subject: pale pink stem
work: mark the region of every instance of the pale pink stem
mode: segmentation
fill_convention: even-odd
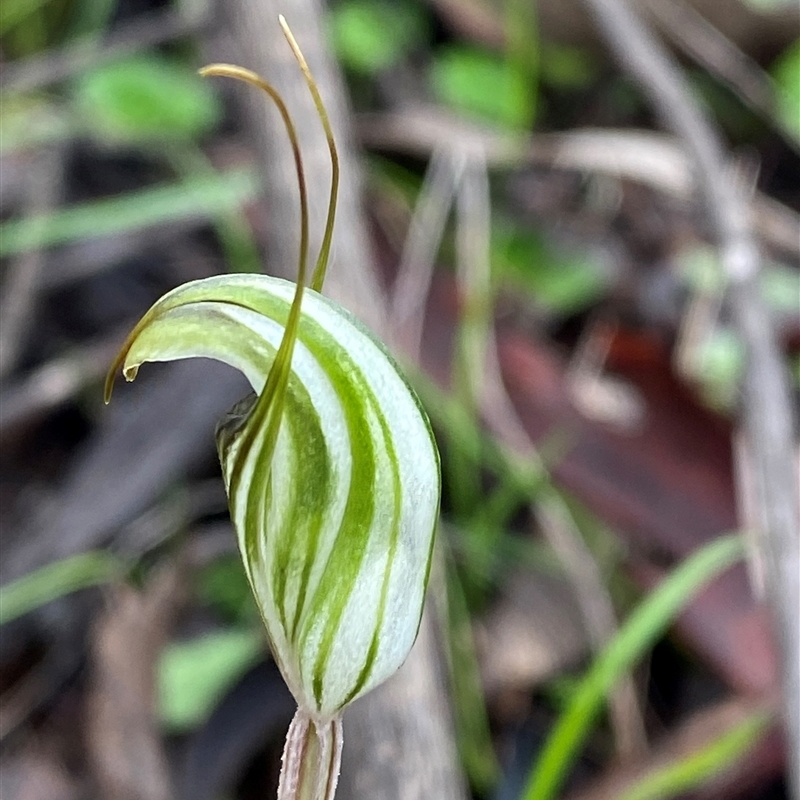
[[[284,750],[278,792],[278,800],[333,800],[337,784],[341,762],[342,744],[342,728],[340,715],[326,721],[315,720],[299,707],[289,727]]]

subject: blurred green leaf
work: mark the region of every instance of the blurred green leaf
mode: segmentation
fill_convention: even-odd
[[[258,180],[251,170],[237,170],[211,176],[204,176],[169,185],[135,191],[119,197],[92,201],[56,210],[52,213],[11,220],[0,224],[0,256],[7,257],[38,248],[46,248],[91,238],[113,235],[150,226],[201,216],[205,217],[235,209],[257,196]]]
[[[58,598],[81,589],[109,582],[122,573],[122,565],[120,561],[105,551],[88,551],[44,566],[7,584],[0,588],[0,625],[7,623]]]
[[[539,102],[539,84],[542,54],[542,43],[539,35],[538,12],[538,4],[529,0],[504,0],[505,12],[504,28],[506,41],[505,48],[505,66],[508,71],[517,75],[516,80],[525,87],[524,117],[519,119],[517,127],[529,130],[536,118]]]
[[[621,796],[619,800],[664,800],[681,796],[699,787],[733,764],[762,736],[769,721],[769,715],[763,712],[756,712],[749,718],[726,731],[713,741],[679,761],[669,764],[653,771],[641,778]]]
[[[634,665],[653,645],[680,612],[700,589],[743,557],[745,544],[740,536],[724,536],[713,541],[692,554],[646,597],[597,656],[570,699],[567,707],[556,723],[531,773],[523,796],[525,800],[549,800],[556,796],[574,761],[607,695],[622,675]]]
[[[724,287],[724,277],[717,252],[713,247],[706,245],[688,247],[679,254],[678,260],[681,273],[689,285],[694,291],[706,293],[714,293],[722,291]]]
[[[529,294],[537,304],[556,314],[567,315],[583,310],[601,298],[609,289],[609,278],[597,262],[580,253],[560,253],[549,247],[541,237],[529,230],[517,230],[510,226],[498,224],[493,232],[492,247],[492,258],[502,277]]]
[[[787,130],[800,140],[800,38],[794,43],[784,50],[772,66],[771,73],[776,82],[778,93],[778,113]]]
[[[218,559],[204,568],[198,576],[197,588],[200,599],[205,603],[213,607],[231,621],[239,623],[258,620],[259,616],[246,575],[239,556],[233,555]]]
[[[163,650],[158,667],[158,685],[159,711],[162,722],[173,732],[186,731],[204,721],[224,695],[248,669],[256,663],[265,651],[263,637],[255,630],[239,630],[234,629],[207,634],[197,639],[172,643]]]
[[[386,69],[399,62],[413,47],[424,39],[427,33],[425,19],[420,8],[410,3],[391,3],[378,0],[347,0],[334,6],[330,13],[329,24],[334,47],[338,57],[346,67],[356,73],[369,76]]]
[[[796,315],[800,309],[800,272],[796,269],[783,264],[767,263],[764,267],[761,277],[762,296],[767,304],[774,310],[788,314]]]
[[[455,46],[439,50],[431,67],[430,78],[433,90],[439,101],[459,112],[517,129],[528,127],[531,119],[531,103],[530,88],[521,73],[501,57],[486,51],[468,47]]]
[[[592,84],[597,78],[600,66],[587,50],[571,46],[552,43],[547,43],[541,61],[541,77],[542,81],[557,89],[564,90],[572,90],[584,88]]]
[[[75,88],[75,98],[78,110],[90,126],[94,135],[115,141],[191,140],[200,137],[214,126],[220,117],[220,107],[212,87],[196,73],[181,64],[152,55],[141,55],[99,67],[81,77]]]
[[[261,272],[261,257],[253,231],[241,207],[219,209],[211,218],[211,220],[229,272],[252,273]],[[204,177],[210,179],[220,178],[220,173],[198,145],[188,144],[184,146],[161,148],[168,161],[179,175],[187,180],[194,180]]]
[[[745,352],[744,347],[736,333],[728,328],[718,328],[698,345],[697,362],[697,376],[701,383],[704,397],[711,406],[718,409],[730,408],[735,401],[740,379],[743,373]]]
[[[4,0],[0,5],[0,36],[4,36],[14,27],[24,21],[32,14],[51,2],[51,0]]]
[[[758,116],[745,105],[734,91],[715,77],[701,68],[687,70],[688,80],[695,99],[717,122],[733,141],[744,142],[756,140],[763,129],[763,125]]]

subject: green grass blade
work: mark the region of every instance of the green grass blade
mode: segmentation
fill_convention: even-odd
[[[457,742],[471,785],[482,795],[488,795],[497,782],[500,773],[499,766],[494,752],[485,698],[481,684],[476,650],[466,598],[454,565],[450,562],[447,566],[446,585],[448,622],[447,627],[447,639],[452,691],[455,699],[454,708]]]
[[[761,736],[770,720],[770,714],[760,711],[726,731],[698,752],[694,752],[687,757],[653,771],[643,777],[623,794],[619,800],[664,800],[678,796],[699,787],[714,777],[746,752]]]
[[[740,536],[724,536],[712,542],[690,556],[643,601],[597,657],[578,686],[569,704],[555,726],[530,776],[523,796],[524,800],[551,800],[558,792],[607,694],[626,670],[630,669],[656,641],[678,614],[704,585],[742,558],[745,550]]]
[[[122,564],[118,559],[103,551],[88,551],[44,566],[11,582],[0,588],[0,625],[7,623],[58,598],[81,589],[108,583],[122,572]]]
[[[44,248],[67,244],[85,239],[119,234],[129,231],[201,216],[213,216],[237,208],[255,197],[258,191],[258,178],[249,170],[234,170],[214,176],[201,176],[172,185],[143,189],[112,198],[92,201],[56,210],[51,213],[16,219],[0,224],[0,257],[12,256],[37,248]]]

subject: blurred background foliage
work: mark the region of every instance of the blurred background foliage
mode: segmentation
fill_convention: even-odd
[[[488,274],[473,320],[451,313],[460,292],[457,200],[438,240],[433,296],[452,339],[464,343],[450,387],[435,379],[435,354],[407,367],[435,425],[443,456],[444,506],[430,600],[441,629],[461,762],[474,797],[504,800],[555,797],[563,776],[576,786],[625,786],[587,797],[678,797],[712,783],[751,752],[758,780],[745,796],[730,780],[716,797],[786,798],[780,770],[762,752],[774,726],[774,707],[730,676],[741,674],[684,632],[679,643],[665,633],[683,609],[710,580],[741,557],[741,543],[691,530],[675,549],[639,529],[624,492],[646,505],[676,470],[696,469],[702,481],[732,482],[727,456],[689,467],[655,448],[650,473],[629,474],[619,497],[603,497],[562,467],[584,429],[550,415],[531,459],[517,454],[486,422],[473,388],[483,377],[469,357],[470,335],[485,343],[498,334],[502,356],[527,339],[535,391],[562,398],[547,380],[570,386],[569,399],[593,425],[618,437],[593,467],[596,473],[653,423],[646,409],[662,405],[674,432],[689,413],[704,422],[693,435],[728,442],[743,369],[742,345],[720,305],[725,283],[697,211],[612,173],[561,164],[553,155],[533,164],[522,157],[491,166]],[[239,110],[229,94],[196,76],[214,34],[210,6],[193,0],[5,0],[0,6],[0,44],[4,70],[0,143],[3,184],[0,305],[10,320],[21,307],[23,320],[2,325],[3,538],[9,551],[17,547],[38,504],[64,490],[74,454],[100,428],[99,381],[120,333],[162,292],[184,279],[226,271],[260,271],[267,220],[257,207],[261,179]],[[30,761],[30,741],[53,738],[60,782],[78,793],[91,783],[91,754],[63,756],[63,729],[47,723],[82,701],[93,662],[90,629],[120,585],[149,593],[165,565],[180,565],[184,578],[178,625],[163,632],[152,657],[158,717],[174,766],[200,734],[224,741],[226,710],[246,716],[248,682],[268,649],[232,542],[221,493],[205,492],[218,470],[201,458],[169,490],[196,498],[154,497],[136,523],[152,531],[134,548],[95,549],[3,578],[0,601],[4,653],[0,661],[0,703],[14,712],[1,737],[10,768],[43,770],[47,759]],[[590,35],[554,36],[551,11],[529,1],[335,0],[324,9],[328,40],[345,76],[357,119],[431,107],[457,143],[462,130],[549,145],[570,132],[658,128],[641,96]],[[698,100],[718,124],[745,177],[771,202],[776,227],[800,212],[800,43],[797,20],[778,33],[766,24],[751,36],[728,33],[770,102],[757,107],[734,85],[677,47]],[[364,137],[369,215],[382,276],[393,275],[412,216],[426,189],[427,157]],[[563,513],[620,625],[599,643],[587,634],[570,569],[542,531],[541,509]],[[781,333],[796,389],[800,384],[798,249],[768,245],[762,291]],[[224,796],[250,798],[274,778],[274,747],[263,760],[265,730],[256,726],[249,741],[232,744],[246,755]],[[612,697],[621,679],[632,679],[649,744],[620,755]],[[681,726],[689,716],[739,693],[749,698],[740,711],[702,737]],[[135,24],[161,13],[178,26],[153,47],[137,37]],[[744,21],[786,14],[792,2],[752,0],[735,4]],[[554,652],[538,667],[525,643],[539,625],[557,628],[537,644]],[[61,617],[75,621],[70,647],[51,631]],[[717,624],[712,603],[699,607],[701,637]],[[552,592],[550,617],[527,600],[532,592]],[[699,509],[713,520],[735,518],[731,508],[718,515],[713,499]],[[112,36],[129,36],[114,58],[104,55]],[[59,165],[42,179],[37,167],[49,152]],[[672,734],[690,744],[662,752],[659,742]],[[19,289],[19,276],[32,275],[37,288]],[[664,530],[680,529],[677,511]]]

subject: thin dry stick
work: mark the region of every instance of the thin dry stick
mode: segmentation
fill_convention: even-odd
[[[20,382],[4,388],[0,394],[0,443],[7,434],[23,424],[44,414],[68,401],[92,382],[101,380],[123,337],[116,331],[109,336],[76,347],[38,367]]]
[[[546,468],[505,389],[497,356],[497,345],[491,321],[490,254],[490,198],[486,163],[479,151],[472,152],[458,192],[457,259],[457,276],[465,311],[461,337],[466,376],[472,398],[494,433],[523,451],[539,474],[547,475]],[[599,650],[615,632],[617,624],[614,608],[592,554],[586,545],[564,500],[554,488],[545,483],[531,508],[537,523],[563,566],[577,600],[585,629],[594,650]],[[646,750],[646,733],[635,685],[631,675],[627,673],[610,698],[610,712],[618,753],[625,760]]]
[[[15,258],[11,265],[3,285],[3,294],[0,300],[0,378],[13,370],[24,346],[28,326],[34,315],[34,308],[41,284],[41,275],[45,257],[42,250],[35,248]],[[62,155],[58,147],[40,151],[34,159],[28,181],[28,201],[24,210],[31,217],[41,216],[56,205],[61,189]]]
[[[391,328],[397,336],[403,338],[402,347],[414,364],[419,362],[426,299],[429,293],[435,262],[454,194],[463,168],[463,162],[449,148],[439,147],[433,152],[411,220],[408,233],[401,257],[390,305]]]
[[[751,108],[768,119],[774,117],[776,108],[774,87],[770,76],[752,59],[740,50],[737,45],[716,28],[694,8],[681,0],[646,0],[645,7],[663,33],[678,47],[730,87]]]
[[[470,154],[458,182],[456,200],[456,277],[462,308],[459,335],[462,361],[470,401],[482,408],[486,382],[483,372],[487,343],[492,335],[491,278],[490,240],[491,234],[491,203],[489,181],[485,155],[480,149],[475,149]]]
[[[790,784],[796,797],[800,797],[800,626],[796,610],[800,607],[800,526],[798,522],[798,475],[794,447],[795,437],[786,371],[759,287],[760,257],[750,229],[746,198],[732,174],[715,129],[696,104],[681,73],[662,46],[622,0],[584,0],[621,64],[637,79],[665,123],[679,136],[695,165],[698,182],[720,249],[722,267],[728,282],[728,297],[736,327],[747,351],[742,410],[742,422],[753,461],[753,468],[764,526],[759,539],[759,549],[766,568],[767,586],[777,625],[783,675],[785,724],[788,738]]]

